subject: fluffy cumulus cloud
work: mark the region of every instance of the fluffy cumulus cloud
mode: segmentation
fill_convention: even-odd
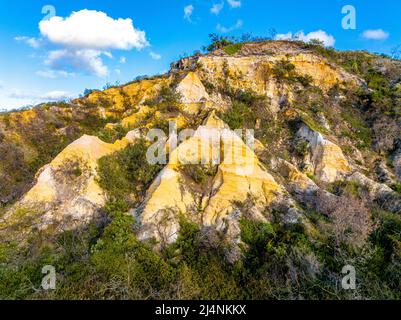
[[[216,28],[220,33],[228,33],[240,28],[243,26],[243,21],[241,20],[237,20],[237,22],[233,25],[229,27],[221,26],[223,25],[219,24],[216,26]]]
[[[306,42],[308,42],[312,40],[318,40],[322,41],[324,45],[330,47],[334,46],[335,42],[335,38],[331,35],[327,34],[325,31],[321,30],[317,30],[306,34],[302,31],[300,31],[294,34],[290,32],[286,34],[277,34],[276,36],[276,40],[298,40]]]
[[[387,40],[385,39],[389,38],[389,33],[381,29],[376,29],[374,30],[365,30],[362,35],[363,37],[363,38],[371,40]]]
[[[220,2],[222,3],[217,3],[213,4],[210,10],[210,12],[216,15],[218,15],[224,7],[224,2]]]
[[[191,18],[194,10],[194,6],[192,5],[188,5],[184,7],[184,18],[187,20],[191,22]]]
[[[241,7],[241,1],[239,0],[227,0],[227,1],[230,6],[230,7],[234,8],[238,8]]]
[[[40,32],[43,40],[58,48],[47,53],[47,57],[45,63],[52,71],[43,72],[39,71],[38,75],[51,78],[53,77],[70,75],[75,71],[90,73],[100,77],[108,75],[108,69],[103,60],[103,56],[113,59],[112,50],[123,50],[128,51],[134,49],[140,50],[149,45],[145,32],[135,28],[132,19],[113,19],[103,12],[85,9],[77,12],[73,12],[69,17],[64,17],[55,16],[47,20],[44,20],[39,23]],[[28,42],[32,42],[32,39],[20,39],[20,41]]]
[[[88,73],[94,74],[100,77],[107,76],[108,74],[108,70],[107,66],[103,62],[101,55],[103,54],[107,55],[107,53],[98,50],[88,49],[73,50],[69,49],[61,49],[57,50],[51,51],[45,61],[45,65],[49,66],[51,69],[58,70],[77,70],[84,71]]]
[[[65,18],[55,16],[50,19],[41,21],[39,25],[40,31],[43,37],[47,38],[51,42],[66,47],[79,49],[108,50],[112,49],[129,50],[134,48],[140,49],[148,45],[144,31],[141,31],[134,28],[132,19],[113,19],[102,12],[91,10],[83,10],[78,12],[73,12],[69,17]]]

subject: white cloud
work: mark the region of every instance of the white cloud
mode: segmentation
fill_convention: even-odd
[[[97,50],[88,49],[78,50],[63,49],[59,50],[50,51],[50,52],[46,60],[45,59],[45,64],[51,68],[57,70],[63,70],[65,71],[70,69],[83,71],[94,74],[100,77],[107,76],[108,74],[108,69],[106,65],[105,66],[100,56],[105,53]]]
[[[306,42],[312,41],[310,40],[315,39],[322,41],[324,45],[329,47],[334,46],[335,42],[335,38],[331,35],[327,34],[325,31],[321,30],[316,30],[318,31],[311,32],[307,34],[306,34],[302,31],[300,31],[294,34],[291,32],[289,32],[285,34],[277,34],[276,36],[276,40],[298,40]]]
[[[63,71],[64,70],[40,70],[36,72],[36,75],[40,76],[40,77],[52,79],[59,78],[63,78],[74,77],[75,75],[75,73]]]
[[[151,51],[150,54],[151,58],[155,60],[159,60],[163,57],[161,55]]]
[[[191,17],[194,10],[194,6],[193,5],[189,5],[184,7],[184,18],[189,21],[191,22]]]
[[[18,36],[13,39],[19,42],[22,42],[26,44],[35,49],[39,48],[41,45],[42,40],[31,37],[22,36]]]
[[[121,75],[121,70],[119,69],[114,69],[114,71],[117,75]]]
[[[52,92],[48,92],[41,96],[40,99],[48,101],[57,101],[70,99],[71,97],[70,93],[69,93],[65,91],[50,91]]]
[[[277,34],[275,37],[276,40],[292,40],[293,38],[293,33],[291,32],[289,32],[285,34]]]
[[[217,25],[216,28],[220,33],[228,33],[240,28],[244,25],[243,24],[242,20],[237,20],[236,24],[230,27],[225,27],[220,24]]]
[[[213,4],[213,5],[210,10],[210,12],[216,15],[218,15],[220,12],[224,7],[224,2],[220,2],[222,3],[217,3]]]
[[[385,40],[389,38],[389,33],[381,29],[378,29],[374,30],[365,30],[362,35],[363,37],[363,38],[371,40]]]
[[[0,95],[0,111],[3,111],[17,109],[28,106],[33,106],[41,103],[50,102],[54,102],[68,100],[72,99],[75,96],[69,92],[61,90],[56,90],[47,92],[33,91],[18,89],[14,89],[8,90],[4,90],[3,94]]]
[[[1,90],[4,86],[4,81],[0,80],[0,88]]]
[[[109,71],[103,61],[102,56],[113,58],[112,50],[123,50],[128,51],[134,49],[140,50],[150,45],[146,38],[145,32],[135,28],[131,19],[113,19],[103,12],[85,9],[77,12],[73,12],[70,16],[64,18],[56,16],[40,22],[39,27],[42,37],[51,44],[60,47],[47,53],[45,64],[53,70],[70,73],[75,70],[89,73],[101,77],[108,75]],[[121,58],[119,63],[125,63],[125,59]],[[53,76],[49,72],[47,75]]]
[[[105,51],[107,52],[103,52],[103,54],[107,57],[111,59],[113,59],[113,56],[111,52]]]
[[[126,62],[126,57],[121,57],[119,61],[121,64],[125,64]]]
[[[227,0],[227,1],[232,8],[237,8],[241,7],[241,1],[239,0]]]
[[[24,36],[16,37],[14,40],[25,43],[36,49],[45,44],[50,44],[53,49],[45,53],[45,64],[52,70],[38,71],[37,75],[49,78],[55,78],[61,76],[69,76],[74,71],[91,73],[101,77],[108,75],[108,68],[104,63],[102,57],[103,56],[113,59],[112,50],[123,50],[128,51],[134,49],[140,50],[150,45],[146,38],[145,32],[135,28],[132,19],[124,19],[122,18],[114,19],[110,17],[105,13],[100,11],[86,9],[76,12],[72,12],[70,16],[66,17],[55,16],[40,22],[39,27],[41,35],[40,39],[26,37]],[[121,57],[120,63],[126,63],[125,57]]]
[[[33,104],[36,103],[44,102],[49,101],[57,101],[66,100],[71,98],[71,94],[69,92],[63,91],[52,91],[42,94],[33,93],[29,92],[22,91],[18,89],[13,89],[8,95],[9,98],[16,99],[31,100]]]
[[[127,50],[136,49],[141,49],[149,45],[144,31],[136,30],[131,19],[113,19],[103,12],[85,9],[77,12],[73,12],[70,16],[66,18],[56,16],[46,20],[42,20],[39,24],[40,33],[51,42],[64,47],[79,49],[90,49],[103,51],[113,49]]]

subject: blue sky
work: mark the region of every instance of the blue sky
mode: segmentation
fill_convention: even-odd
[[[318,35],[341,50],[360,49],[389,54],[392,48],[401,43],[401,2],[397,0],[368,1],[364,0],[331,1],[313,0],[288,0],[284,1],[254,0],[173,0],[132,1],[76,0],[64,1],[58,0],[26,1],[3,1],[0,13],[0,108],[8,109],[47,100],[78,96],[86,88],[102,88],[106,83],[127,82],[139,75],[160,73],[168,70],[170,63],[186,53],[199,49],[208,42],[208,34],[213,32],[231,36],[249,32],[255,35],[267,36],[269,28],[275,28],[282,37],[302,31],[301,37],[307,39]],[[356,30],[344,30],[342,26],[342,8],[346,5],[352,5],[356,11]],[[41,11],[46,4],[55,8],[55,17],[47,17]],[[72,18],[72,12],[78,13]]]

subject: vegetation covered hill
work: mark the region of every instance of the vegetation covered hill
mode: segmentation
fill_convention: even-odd
[[[41,105],[31,109],[0,114],[0,241],[0,298],[135,299],[291,299],[400,298],[401,258],[401,61],[364,52],[341,52],[313,43],[278,41],[238,43],[216,38],[205,55],[198,54],[173,63],[169,73],[98,91],[89,91],[86,96],[67,103]],[[166,147],[169,158],[166,164],[150,164],[145,157],[151,142],[146,137],[149,129],[158,128],[168,133],[170,120],[177,122],[178,131],[193,129],[192,134],[175,148]],[[44,265],[53,265],[57,271],[57,288],[53,291],[39,290]],[[357,289],[348,291],[341,288],[342,267],[353,265],[357,272]],[[235,134],[234,129],[253,129],[256,135],[253,151]],[[207,143],[211,132],[223,136],[218,145]],[[180,155],[191,164],[173,161]],[[203,158],[202,148],[215,157]],[[239,156],[230,159],[227,155],[237,151]]]

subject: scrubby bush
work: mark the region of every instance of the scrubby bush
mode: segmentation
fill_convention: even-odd
[[[401,183],[394,183],[396,184],[392,184],[391,187],[393,190],[401,194]]]
[[[296,142],[295,140],[294,150],[298,156],[304,156],[308,153],[310,146],[308,142],[304,140],[300,139],[299,138]]]
[[[134,145],[130,145],[123,150],[112,155],[101,158],[98,163],[99,185],[107,192],[111,200],[126,199],[131,194],[137,194],[143,192],[161,169],[161,165],[151,165],[147,160],[146,156],[148,145],[143,139]]]
[[[232,108],[222,115],[222,120],[226,122],[230,127],[232,129],[242,129],[244,128],[255,129],[256,121],[258,119],[262,120],[266,120],[270,118],[271,114],[269,110],[270,102],[266,97],[258,95],[252,91],[248,90],[238,90],[234,92],[231,89]]]
[[[117,124],[112,127],[106,127],[100,130],[98,134],[98,137],[103,141],[109,143],[113,143],[125,137],[130,130],[130,128],[128,127],[123,126],[119,124]]]
[[[232,38],[221,36],[220,36],[216,34],[210,34],[209,36],[211,43],[206,47],[204,47],[204,50],[208,52],[212,52],[216,50],[221,49],[227,46],[233,45],[234,43],[234,39]]]
[[[198,164],[194,165],[190,164],[188,164],[181,167],[184,173],[188,176],[195,182],[199,184],[204,184],[209,177],[214,177],[217,171],[217,167],[213,167],[200,165]]]
[[[222,120],[228,124],[231,129],[240,129],[244,128],[246,123],[250,127],[254,126],[256,120],[256,116],[252,111],[246,104],[239,102],[234,102],[231,109],[226,113],[222,116]]]
[[[297,74],[296,75],[295,65],[290,62],[290,61],[286,60],[282,60],[278,62],[277,62],[273,68],[272,71],[274,76],[278,81],[282,80],[286,80],[290,81],[294,79],[295,78]]]
[[[341,115],[344,120],[348,123],[350,127],[349,131],[344,133],[346,135],[353,139],[359,141],[358,146],[360,149],[366,148],[370,148],[372,143],[371,130],[368,126],[365,125],[361,119],[352,114],[348,112],[343,112]]]
[[[144,103],[150,106],[155,107],[162,112],[177,112],[181,110],[181,101],[182,97],[181,94],[169,86],[167,85],[163,85],[160,90],[158,94],[155,98],[148,100]]]
[[[272,73],[275,79],[280,82],[282,81],[290,83],[299,83],[305,87],[309,87],[313,82],[313,78],[309,75],[300,75],[296,70],[295,65],[288,60],[283,59],[275,64],[272,69]]]
[[[235,44],[233,44],[229,45],[224,48],[225,53],[229,55],[234,55],[239,52],[242,48],[243,45],[239,43]]]
[[[366,242],[373,228],[371,220],[370,212],[363,201],[354,196],[345,196],[347,195],[337,196],[329,195],[323,192],[319,192],[316,198],[316,207],[318,212],[322,213],[331,218],[333,222],[331,226],[331,230],[337,245],[340,246],[344,244],[356,247],[362,247]]]

